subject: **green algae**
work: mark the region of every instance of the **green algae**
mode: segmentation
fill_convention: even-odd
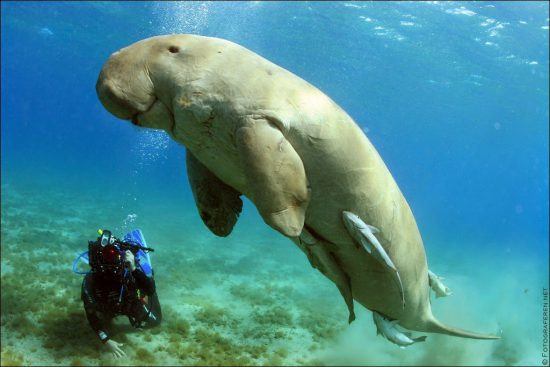
[[[136,359],[144,364],[149,365],[155,363],[156,361],[155,357],[153,353],[147,349],[143,347],[138,347],[135,351],[135,357]]]
[[[216,306],[210,305],[206,305],[196,312],[194,316],[195,320],[209,327],[235,327],[238,321],[225,309]]]
[[[22,353],[14,351],[12,347],[7,347],[2,349],[2,351],[0,355],[1,357],[1,362],[0,364],[3,366],[21,366],[25,365],[25,360],[22,354]]]
[[[329,340],[333,338],[344,329],[345,323],[340,320],[340,322],[331,318],[328,314],[323,314],[316,311],[303,310],[300,314],[297,320],[297,325],[309,331],[314,339],[315,341]]]
[[[81,359],[79,358],[75,358],[71,360],[70,365],[73,366],[86,366],[85,362]]]
[[[190,324],[188,321],[181,318],[177,318],[179,319],[174,319],[169,321],[167,328],[172,334],[172,336],[180,338],[183,337],[187,337],[189,334],[190,328]]]
[[[193,337],[195,348],[188,351],[190,356],[197,360],[197,364],[204,365],[250,365],[254,363],[243,351],[241,345],[215,331],[211,331],[205,328],[198,328],[194,333]]]
[[[257,323],[261,325],[288,326],[293,326],[293,315],[287,310],[281,306],[273,306],[267,309],[255,307],[252,314],[252,319]]]
[[[288,285],[283,285],[273,284],[266,280],[257,283],[259,285],[250,285],[243,282],[231,285],[229,289],[230,293],[235,297],[251,304],[263,306],[269,306],[277,303],[282,299],[287,299],[292,300],[291,296],[295,295],[295,291],[293,287]]]

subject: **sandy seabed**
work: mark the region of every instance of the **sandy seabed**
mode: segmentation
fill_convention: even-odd
[[[249,203],[233,233],[227,238],[215,238],[201,223],[193,203],[180,207],[169,203],[145,204],[135,221],[129,221],[116,201],[63,191],[43,192],[2,184],[1,277],[1,365],[342,365],[540,365],[542,360],[542,288],[547,286],[548,266],[532,255],[522,255],[521,244],[503,243],[500,252],[473,251],[477,246],[464,247],[447,242],[445,248],[432,244],[428,250],[429,263],[454,291],[451,297],[431,300],[435,315],[450,325],[481,332],[503,332],[501,341],[480,341],[430,334],[425,342],[401,349],[377,335],[370,312],[356,303],[357,321],[347,325],[347,309],[336,287],[310,266],[298,248],[262,223]],[[141,228],[150,247],[156,248],[152,258],[164,318],[161,327],[142,331],[132,328],[125,317],[118,317],[112,326],[114,340],[124,343],[125,359],[113,360],[102,352],[102,347],[87,323],[80,299],[81,276],[71,273],[71,265],[76,255],[86,249],[88,240],[95,238],[97,228],[110,228],[119,236],[136,227]]]

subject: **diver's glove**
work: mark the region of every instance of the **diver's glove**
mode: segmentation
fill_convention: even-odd
[[[134,254],[129,250],[126,250],[125,252],[125,256],[124,260],[131,272],[132,272],[136,269],[135,258]]]

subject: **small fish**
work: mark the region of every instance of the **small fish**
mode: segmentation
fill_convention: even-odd
[[[358,216],[355,214],[347,211],[343,211],[343,217],[344,223],[348,231],[357,242],[361,244],[365,251],[375,258],[379,263],[387,267],[394,275],[398,285],[403,308],[405,307],[405,303],[404,292],[401,279],[398,270],[391,259],[378,240],[375,234],[380,232],[378,228],[367,224]]]
[[[412,338],[412,334],[409,332],[403,332],[397,329],[398,320],[391,321],[387,319],[378,313],[373,311],[373,319],[375,324],[377,328],[377,335],[383,335],[386,339],[402,348],[413,344],[417,342],[421,342],[425,341],[427,337],[423,336],[415,338]]]
[[[364,223],[358,216],[352,213],[344,211],[343,213],[344,223],[348,229],[361,244],[367,252],[377,259],[381,263],[395,271],[395,266],[377,239],[374,235],[380,231],[377,228]]]
[[[52,36],[54,34],[49,28],[45,27],[44,27],[40,29],[38,33],[44,36]]]
[[[436,295],[436,298],[452,295],[452,293],[450,289],[442,283],[443,278],[438,276],[434,273],[432,271],[428,270],[429,281],[429,285]]]

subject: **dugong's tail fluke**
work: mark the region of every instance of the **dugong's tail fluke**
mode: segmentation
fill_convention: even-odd
[[[448,326],[442,323],[434,317],[432,315],[431,318],[427,321],[425,329],[422,331],[437,333],[466,338],[477,339],[491,340],[500,339],[500,336],[489,334],[484,334],[472,332]]]

